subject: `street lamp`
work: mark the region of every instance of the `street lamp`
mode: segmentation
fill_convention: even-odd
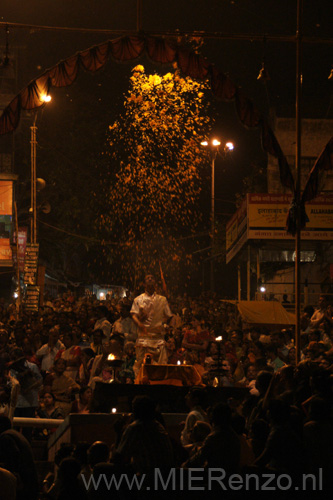
[[[36,134],[37,128],[36,124],[37,116],[37,111],[34,116],[33,124],[30,128],[31,134],[30,136],[31,138],[30,142],[31,146],[31,207],[29,211],[31,219],[30,222],[30,243],[35,244],[37,243],[37,188],[36,165],[36,151],[37,141]],[[51,101],[51,96],[43,93],[40,97],[40,101],[47,103]]]
[[[211,155],[211,171],[212,169],[211,178],[211,243],[210,266],[210,288],[213,293],[215,291],[214,268],[213,251],[214,253],[215,227],[215,160],[218,153],[221,154],[220,149],[221,143],[218,139],[214,138],[210,142],[206,141],[202,141],[201,145],[210,149]],[[234,144],[231,142],[226,142],[223,148],[223,153],[228,153],[234,149]]]

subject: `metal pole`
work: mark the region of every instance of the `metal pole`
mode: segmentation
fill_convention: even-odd
[[[300,310],[301,306],[300,281],[300,272],[301,236],[301,212],[300,201],[301,179],[301,102],[302,80],[302,16],[303,0],[297,0],[297,20],[296,43],[296,146],[295,159],[296,179],[295,194],[297,211],[296,218],[295,256],[295,313],[296,317],[295,334],[296,358],[296,363],[300,362]]]
[[[137,30],[138,32],[142,30],[142,0],[137,0]]]
[[[20,318],[21,314],[21,307],[22,303],[21,288],[20,279],[19,258],[19,254],[18,233],[18,220],[17,209],[17,205],[16,200],[14,203],[15,221],[16,242],[16,274],[18,286],[18,301],[17,299],[18,307],[18,315]]]
[[[251,249],[250,245],[248,245],[248,249],[247,264],[247,300],[250,301],[251,283],[250,285],[251,275]]]
[[[31,142],[30,140],[31,148],[31,212],[30,232],[31,230],[30,239],[30,243],[36,244],[37,240],[37,221],[36,216],[37,218],[36,201],[36,188],[37,190],[36,181],[36,147],[37,143],[36,136],[36,129],[37,131],[36,123],[37,113],[34,118],[33,124],[30,128],[31,132]]]
[[[238,301],[242,300],[241,299],[241,267],[239,263],[237,268],[238,276]]]
[[[211,249],[210,272],[210,283],[211,291],[214,292],[215,290],[214,261],[213,256],[214,258],[214,252],[215,230],[215,160],[217,152],[216,150],[212,150],[212,161],[211,170],[212,168],[211,177]]]

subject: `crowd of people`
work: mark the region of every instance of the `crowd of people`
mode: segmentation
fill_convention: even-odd
[[[111,450],[105,443],[90,443],[79,450],[69,446],[58,455],[59,472],[56,479],[45,483],[42,494],[48,499],[85,498],[87,492],[78,476],[80,470],[91,475],[130,466],[136,475],[148,472],[154,467],[221,467],[230,472],[239,472],[247,467],[270,467],[275,470],[296,473],[322,468],[327,481],[333,471],[332,446],[333,315],[331,306],[324,296],[319,299],[318,308],[305,306],[301,319],[301,361],[296,365],[294,329],[269,328],[265,329],[243,324],[235,306],[208,294],[195,299],[185,296],[167,299],[157,294],[155,280],[146,276],[144,293],[136,297],[107,296],[102,303],[93,296],[76,297],[70,291],[53,300],[46,297],[38,313],[18,315],[15,305],[0,304],[0,412],[1,416],[0,443],[0,477],[10,470],[16,477],[17,498],[38,498],[26,494],[19,472],[8,460],[2,439],[17,431],[9,430],[14,416],[35,418],[63,419],[70,413],[89,413],[96,383],[132,384],[138,382],[142,363],[185,364],[193,366],[199,375],[200,383],[190,389],[186,401],[190,409],[177,444],[168,435],[162,418],[149,398],[139,397],[134,404],[132,417],[117,429],[118,439]],[[205,386],[249,388],[242,402],[229,400],[209,408]],[[28,442],[34,439],[47,439],[53,430],[28,428],[20,430]],[[89,498],[103,498],[91,490]],[[117,370],[111,361],[117,360]]]

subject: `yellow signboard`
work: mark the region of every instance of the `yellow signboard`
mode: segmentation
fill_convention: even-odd
[[[292,199],[292,195],[272,194],[248,194],[240,207],[227,224],[226,229],[226,261],[227,263],[236,255],[247,240],[278,240],[293,239],[294,237],[286,232],[286,222]],[[333,195],[327,194],[318,197],[305,206],[306,212],[309,219],[304,230],[300,233],[303,240],[333,241]]]
[[[1,180],[0,183],[0,265],[4,266],[12,264],[12,253],[10,243],[10,237],[12,226],[12,208],[13,186],[13,182],[6,180]]]
[[[287,195],[253,194],[248,194],[248,239],[282,239],[287,238],[292,239],[293,237],[286,232],[286,221],[292,197]],[[305,207],[309,220],[304,231],[302,231],[302,239],[313,240],[333,240],[333,195],[319,196]]]

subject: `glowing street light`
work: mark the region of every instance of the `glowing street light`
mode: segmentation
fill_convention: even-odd
[[[44,94],[42,95],[41,96],[41,101],[45,102],[46,103],[50,102],[52,98],[50,95]]]
[[[217,154],[220,150],[221,143],[216,137],[209,142],[205,140],[201,142],[201,145],[205,147],[209,147],[211,152],[211,171],[212,169],[211,178],[211,243],[210,266],[210,288],[213,293],[215,288],[214,283],[214,263],[213,259],[215,228],[215,161]],[[234,144],[231,142],[226,142],[223,148],[223,153],[228,153],[234,149]]]

